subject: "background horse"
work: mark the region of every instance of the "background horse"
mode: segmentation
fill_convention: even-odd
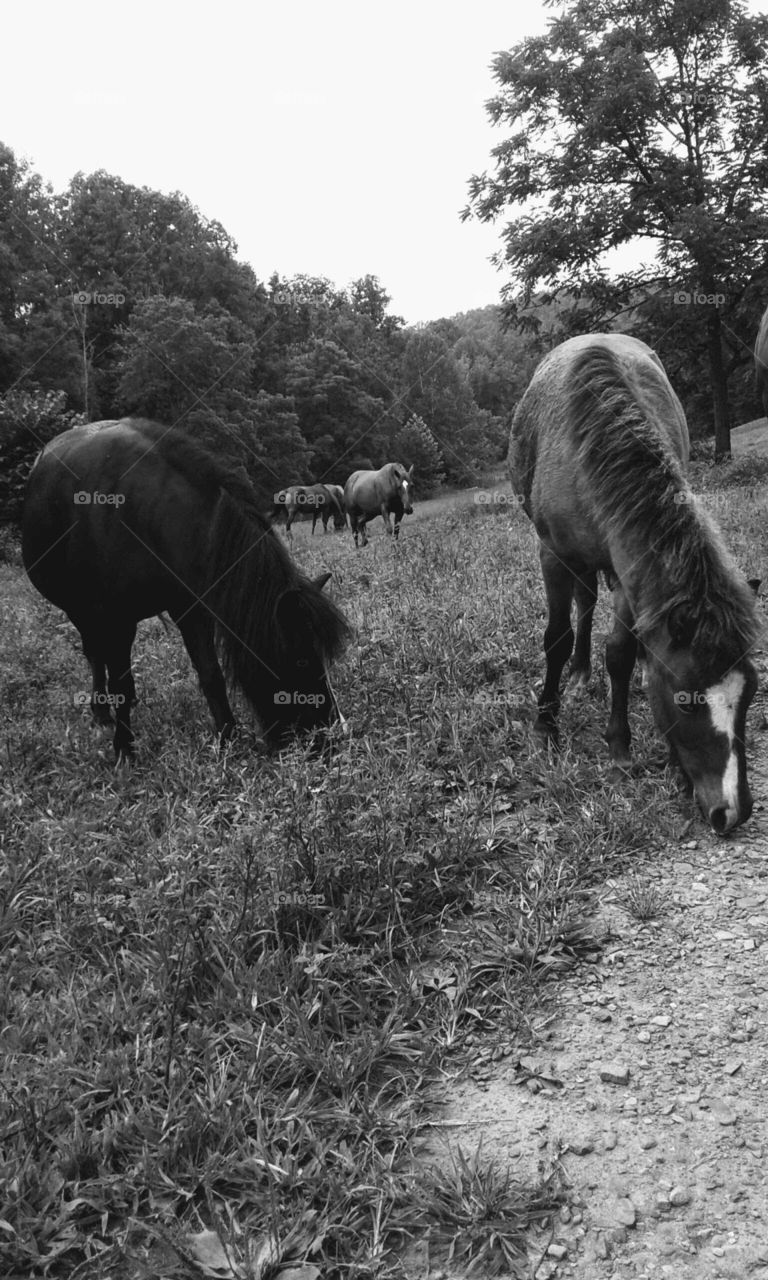
[[[394,537],[398,539],[400,523],[404,514],[412,513],[411,491],[412,487],[413,466],[407,471],[400,462],[387,463],[378,470],[359,470],[352,473],[346,483],[344,490],[344,505],[348,514],[356,546],[358,546],[358,534],[361,533],[363,546],[367,544],[366,522],[382,515],[388,534],[393,533],[389,514],[394,514]]]
[[[344,490],[343,486],[336,484],[327,484],[324,486],[334,500],[337,505],[337,513],[334,513],[334,529],[346,528],[347,524],[346,509],[344,498]],[[341,524],[339,521],[340,516]]]
[[[757,394],[761,400],[766,417],[768,417],[768,309],[766,309],[760,324],[754,352],[755,368],[755,378]]]
[[[747,819],[753,806],[747,782],[744,738],[746,713],[758,683],[747,654],[758,632],[754,598],[709,518],[699,510],[683,476],[688,454],[688,435],[683,410],[656,355],[644,343],[626,335],[587,335],[566,341],[540,364],[517,410],[511,431],[509,464],[513,483],[537,531],[549,616],[545,634],[546,672],[536,728],[548,740],[556,740],[560,676],[572,649],[571,602],[576,597],[579,626],[570,680],[583,684],[589,676],[591,626],[600,570],[614,589],[615,625],[605,650],[613,700],[606,735],[612,757],[621,766],[629,763],[628,691],[639,640],[645,653],[649,696],[656,723],[688,779],[713,830],[722,834]]]
[[[320,588],[297,569],[283,544],[257,509],[255,495],[241,473],[227,466],[184,432],[132,419],[77,427],[51,441],[38,457],[28,483],[23,518],[22,550],[26,572],[39,591],[67,614],[78,630],[93,674],[92,711],[98,721],[111,724],[110,703],[115,706],[117,758],[131,754],[130,705],[136,699],[130,661],[138,620],[166,611],[178,626],[220,734],[226,738],[234,722],[216,649],[217,642],[226,671],[257,713],[268,744],[279,747],[292,731],[325,725],[338,714],[325,671],[348,637],[347,621]]]
[[[333,517],[334,529],[346,528],[346,517],[342,503],[332,490],[337,489],[343,494],[339,486],[327,486],[322,484],[290,486],[276,494],[273,507],[273,516],[277,518],[284,513],[286,531],[291,537],[291,526],[298,516],[312,516],[312,534],[314,535],[318,519],[322,519],[324,533],[327,532],[328,521]]]

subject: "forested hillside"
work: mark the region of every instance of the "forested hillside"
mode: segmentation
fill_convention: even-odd
[[[389,311],[389,297],[376,277],[367,276],[342,289],[323,278],[257,279],[251,267],[237,259],[237,247],[221,224],[207,219],[180,193],[166,194],[133,186],[104,172],[75,176],[64,194],[55,194],[8,147],[0,149],[0,439],[5,518],[13,517],[29,462],[44,441],[74,422],[133,414],[183,426],[240,460],[263,498],[287,482],[323,480],[342,483],[356,464],[378,465],[395,456],[415,465],[424,485],[467,484],[503,455],[510,414],[525,382],[524,362],[514,357],[521,340],[503,335],[497,308],[410,330]]]

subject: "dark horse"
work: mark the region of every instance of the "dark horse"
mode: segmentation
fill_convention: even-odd
[[[292,523],[300,515],[312,516],[312,534],[314,535],[318,519],[322,519],[324,533],[326,533],[329,520],[333,517],[334,529],[346,528],[346,517],[342,503],[335,491],[341,487],[318,484],[305,486],[301,485],[289,486],[275,494],[273,510],[273,518],[278,519],[284,514],[286,531],[290,536]]]
[[[556,741],[560,676],[574,646],[570,603],[577,598],[578,630],[570,681],[584,684],[589,674],[592,616],[597,596],[598,572],[603,571],[614,590],[615,625],[605,649],[613,699],[606,735],[613,761],[622,766],[629,764],[628,690],[640,642],[647,667],[649,696],[656,724],[691,784],[703,812],[716,832],[722,834],[748,819],[753,805],[747,782],[744,738],[746,714],[758,683],[748,653],[758,631],[754,596],[728,553],[715,526],[698,507],[683,475],[688,455],[688,433],[682,408],[654,351],[630,336],[597,334],[573,338],[554,350],[539,366],[515,414],[510,441],[510,472],[516,489],[539,534],[541,562],[549,614],[545,635],[546,673],[536,728],[547,740]]]
[[[92,711],[100,723],[111,724],[110,705],[115,708],[117,759],[131,754],[130,704],[136,700],[130,658],[138,621],[165,611],[177,623],[220,735],[226,739],[234,722],[216,646],[227,674],[258,714],[267,744],[280,747],[294,731],[326,726],[338,714],[326,671],[348,638],[348,625],[336,606],[297,567],[257,507],[256,498],[245,478],[183,432],[136,419],[76,427],[55,438],[40,454],[29,478],[23,517],[23,557],[28,576],[41,593],[66,612],[78,630],[93,674]]]
[[[760,324],[754,352],[756,389],[761,400],[766,417],[768,417],[768,309],[765,310]]]
[[[344,503],[350,522],[356,546],[358,546],[358,533],[362,535],[363,547],[367,544],[366,522],[381,515],[384,520],[387,532],[398,539],[400,523],[404,514],[411,514],[413,509],[411,498],[413,466],[407,471],[400,462],[387,463],[378,470],[357,470],[349,476],[344,489]],[[390,520],[390,514],[394,515],[394,532]]]

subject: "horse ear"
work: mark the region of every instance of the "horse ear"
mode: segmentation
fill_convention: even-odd
[[[413,476],[414,464],[412,464],[408,471],[408,476],[409,480],[412,480]]]
[[[313,584],[321,591],[330,580],[332,576],[331,572],[326,572],[313,579]]]
[[[667,617],[667,625],[671,641],[676,646],[682,647],[690,644],[696,629],[697,619],[690,604],[682,603],[673,607]]]
[[[756,597],[758,596],[761,583],[761,579],[751,578],[746,581]]]

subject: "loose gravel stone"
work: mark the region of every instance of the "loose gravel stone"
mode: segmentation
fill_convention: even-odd
[[[630,1070],[627,1065],[619,1061],[615,1060],[613,1062],[602,1064],[599,1069],[600,1078],[603,1082],[624,1085],[628,1083],[630,1076]]]
[[[732,1108],[722,1099],[714,1098],[710,1100],[710,1110],[715,1119],[722,1125],[727,1126],[734,1124],[736,1120],[736,1114]]]

